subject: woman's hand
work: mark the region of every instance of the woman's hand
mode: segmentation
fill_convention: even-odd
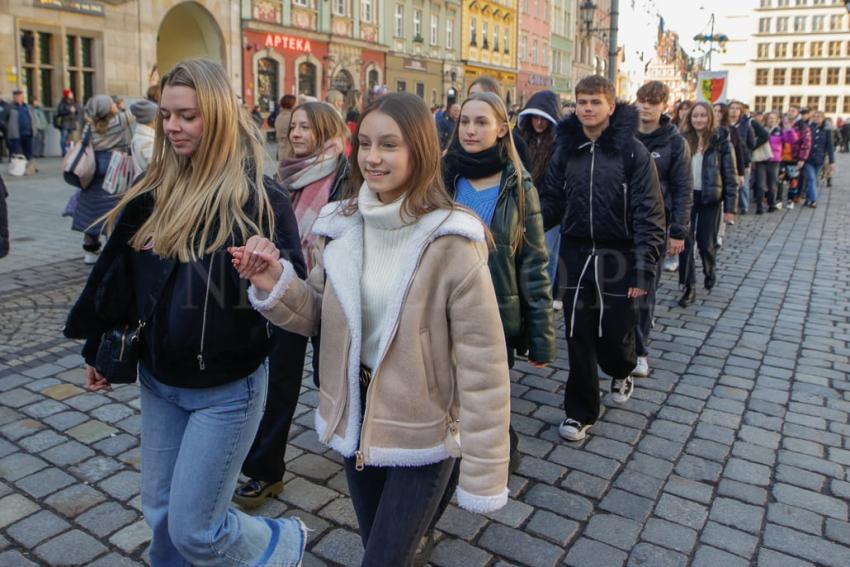
[[[229,247],[228,251],[232,257],[232,262],[242,278],[248,279],[258,289],[269,294],[282,275],[283,268],[279,262],[279,252],[275,246],[265,239],[261,239],[267,242],[255,242],[251,251],[248,247],[251,242],[251,238],[243,247]]]
[[[101,374],[92,366],[86,365],[85,367],[86,383],[86,388],[90,391],[94,392],[105,391],[111,391],[112,389],[111,385],[105,377]]]

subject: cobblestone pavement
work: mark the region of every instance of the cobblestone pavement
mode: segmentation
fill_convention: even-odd
[[[652,378],[640,380],[633,399],[624,407],[609,406],[585,443],[566,445],[557,435],[567,363],[562,337],[559,360],[543,371],[521,363],[513,373],[513,425],[521,435],[522,466],[510,481],[510,505],[495,514],[480,517],[451,506],[442,521],[433,563],[442,566],[514,565],[759,567],[850,566],[850,472],[850,319],[850,173],[850,161],[842,154],[836,189],[823,191],[819,208],[742,218],[729,230],[720,257],[720,285],[686,311],[672,306],[677,287],[669,273],[664,276],[652,349]],[[63,565],[121,566],[142,564],[150,534],[139,512],[139,410],[136,386],[123,386],[106,395],[84,393],[79,345],[60,336],[64,316],[85,278],[77,238],[57,216],[70,192],[55,178],[55,162],[37,179],[10,181],[13,253],[0,267],[0,566]],[[312,528],[305,565],[357,565],[362,552],[339,458],[317,443],[310,414],[318,399],[310,379],[305,382],[289,449],[285,491],[257,511],[266,515],[296,514]]]

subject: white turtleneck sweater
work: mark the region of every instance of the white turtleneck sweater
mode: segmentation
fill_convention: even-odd
[[[402,197],[389,204],[382,203],[374,192],[363,182],[358,198],[358,207],[364,221],[364,246],[363,269],[361,281],[362,342],[361,351],[361,363],[371,369],[375,370],[381,356],[380,343],[386,327],[392,324],[387,315],[387,308],[394,294],[398,292],[401,260],[406,254],[410,254],[410,238],[416,225],[415,221],[403,221],[401,213]]]

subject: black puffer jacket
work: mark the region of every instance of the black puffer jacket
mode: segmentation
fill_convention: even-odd
[[[690,154],[687,144],[668,115],[662,115],[659,128],[648,134],[636,133],[636,137],[643,143],[654,160],[664,198],[670,237],[679,240],[686,238],[688,232],[693,202],[692,181]]]
[[[729,130],[722,127],[715,131],[703,156],[701,180],[702,190],[702,203],[708,206],[722,201],[724,212],[730,212],[734,210],[737,198],[737,172],[733,147],[730,138]]]
[[[665,240],[665,216],[664,201],[654,163],[645,147],[634,137],[637,121],[637,111],[632,107],[622,104],[617,106],[610,120],[610,125],[595,142],[591,142],[585,135],[575,114],[558,125],[556,149],[540,190],[541,204],[546,230],[561,223],[561,233],[570,238],[590,241],[594,245],[633,249],[635,258],[634,287],[651,286],[654,280],[656,269]]]

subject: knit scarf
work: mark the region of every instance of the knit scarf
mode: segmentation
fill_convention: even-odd
[[[309,272],[316,263],[318,252],[316,244],[319,238],[312,233],[312,228],[322,208],[329,202],[333,185],[335,181],[339,158],[344,148],[341,140],[331,140],[325,146],[321,154],[303,158],[285,158],[280,164],[278,176],[282,184],[290,193],[299,230],[302,250]]]
[[[470,153],[463,149],[458,141],[454,141],[448,150],[444,158],[445,179],[451,185],[456,177],[461,176],[472,180],[488,177],[502,170],[507,164],[500,154],[498,145],[481,152]]]

